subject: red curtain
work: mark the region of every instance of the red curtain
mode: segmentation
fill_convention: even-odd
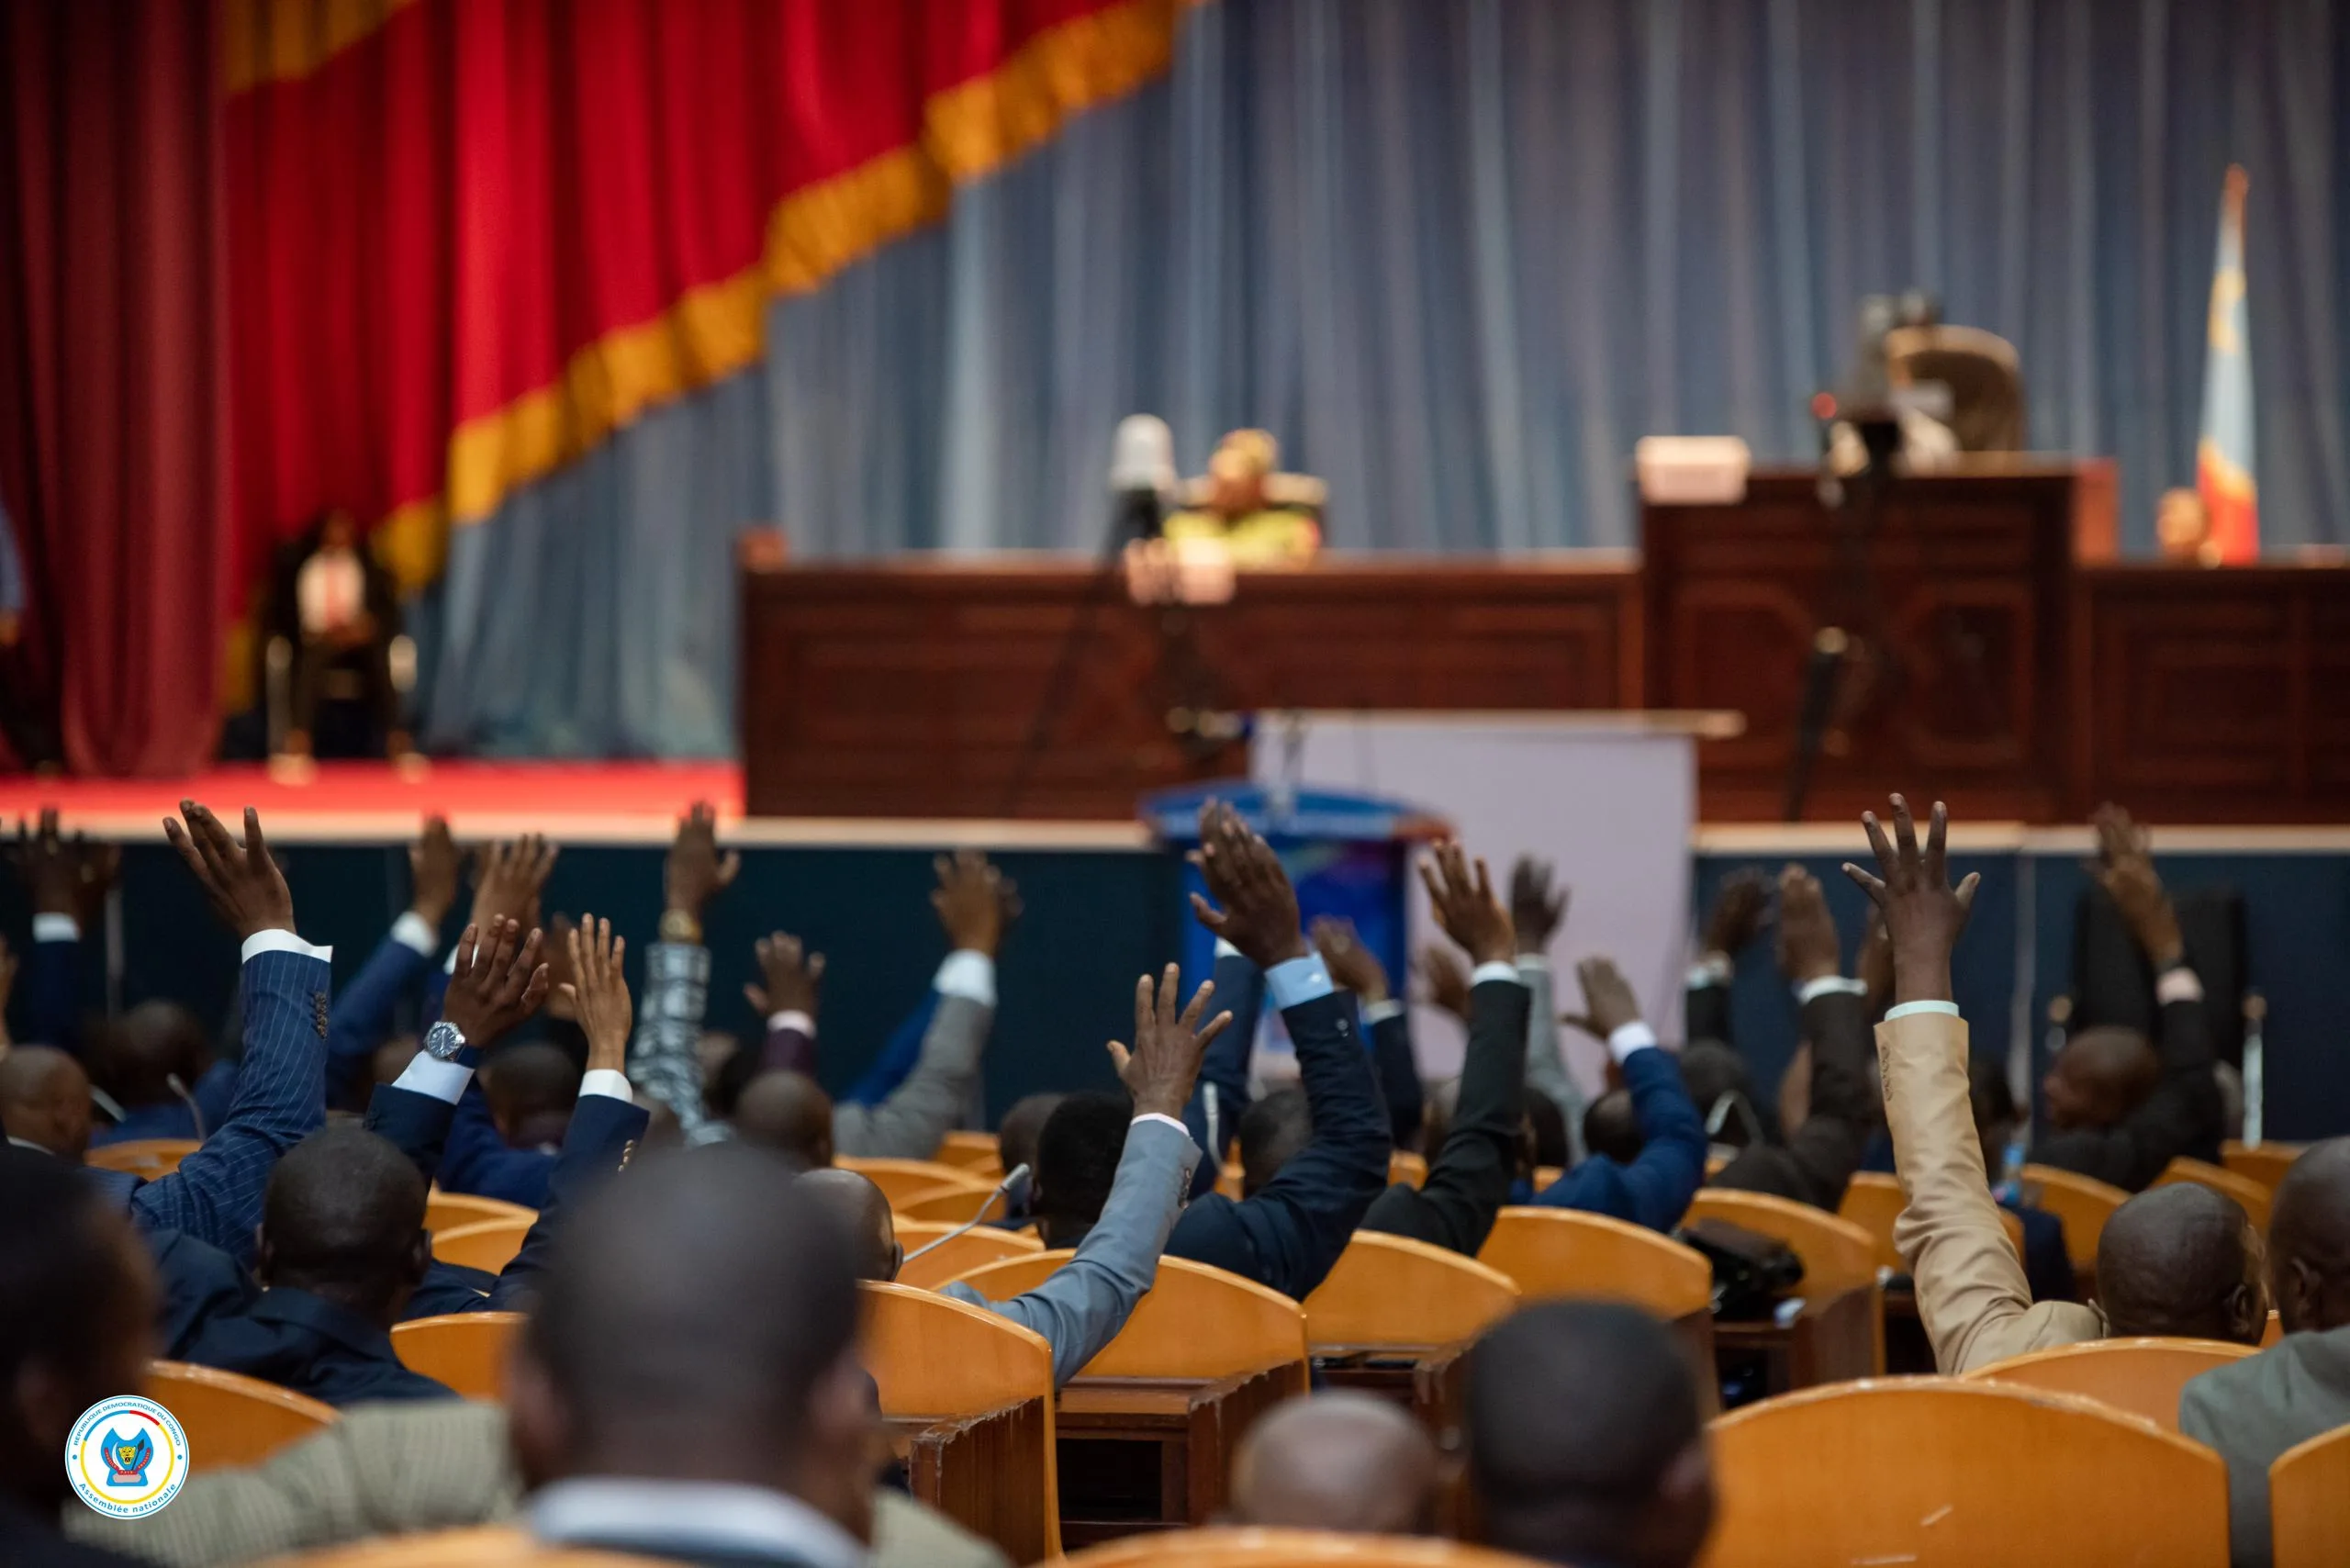
[[[215,695],[228,569],[223,508],[217,75],[210,7],[183,0],[80,0],[8,6],[0,28],[0,486],[24,555],[30,608],[16,673],[53,700],[68,764],[78,771],[119,774],[182,773],[209,756],[217,731]]]

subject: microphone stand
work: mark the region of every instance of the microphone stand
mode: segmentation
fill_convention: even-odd
[[[971,1219],[905,1256],[904,1261],[909,1261],[970,1231],[981,1225],[999,1199],[1005,1198],[1017,1183],[1024,1182],[1030,1177],[1030,1167],[1024,1163],[1014,1168],[987,1196],[977,1214]]]

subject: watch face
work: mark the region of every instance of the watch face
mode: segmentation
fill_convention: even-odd
[[[463,1036],[452,1024],[439,1023],[428,1031],[422,1043],[425,1050],[437,1059],[444,1061],[453,1060],[463,1049],[465,1043]]]

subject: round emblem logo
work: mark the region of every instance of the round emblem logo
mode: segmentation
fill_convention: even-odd
[[[101,1401],[82,1414],[71,1432],[63,1459],[73,1491],[94,1510],[109,1518],[138,1518],[158,1512],[175,1497],[186,1480],[190,1464],[187,1439],[178,1421],[162,1406],[145,1398],[125,1395]]]

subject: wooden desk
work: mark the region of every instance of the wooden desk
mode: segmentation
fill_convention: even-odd
[[[1405,1348],[1388,1346],[1354,1350],[1339,1347],[1315,1347],[1314,1372],[1322,1386],[1357,1390],[1389,1399],[1409,1410],[1434,1439],[1443,1459],[1435,1509],[1437,1529],[1447,1538],[1467,1540],[1472,1535],[1473,1505],[1458,1456],[1462,1452],[1460,1429],[1465,1417],[1466,1377],[1474,1339],[1448,1345]]]
[[[1045,1556],[1045,1480],[1035,1458],[1044,1449],[1045,1402],[1039,1397],[969,1418],[932,1421],[896,1418],[889,1422],[893,1450],[905,1463],[912,1495],[1000,1546],[1014,1562],[1033,1562]]]
[[[1880,1294],[1873,1282],[1820,1297],[1807,1297],[1796,1318],[1785,1327],[1774,1322],[1715,1322],[1713,1336],[1718,1366],[1724,1373],[1759,1355],[1764,1369],[1762,1397],[1820,1384],[1868,1377],[1874,1374]]]
[[[1294,1363],[1217,1381],[1076,1378],[1061,1389],[1057,1405],[1058,1463],[1064,1549],[1070,1550],[1137,1532],[1211,1524],[1224,1508],[1233,1450],[1250,1425],[1270,1407],[1306,1390],[1303,1369]]]

